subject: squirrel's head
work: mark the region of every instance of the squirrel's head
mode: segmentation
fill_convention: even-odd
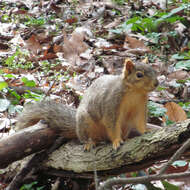
[[[145,93],[154,90],[158,85],[157,74],[155,70],[149,66],[150,65],[140,63],[138,64],[134,64],[130,59],[126,59],[124,64],[123,75],[124,83],[125,81],[127,85],[135,90],[144,91]]]

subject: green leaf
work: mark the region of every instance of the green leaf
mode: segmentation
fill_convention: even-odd
[[[177,186],[170,183],[166,181],[162,181],[163,187],[164,185],[165,190],[179,190],[181,189]]]
[[[174,122],[170,120],[169,119],[167,115],[165,116],[166,120],[166,123],[165,121],[166,125],[166,126],[174,124],[176,122]]]
[[[176,69],[183,69],[190,70],[190,60],[186,60],[188,61],[179,61],[175,66]]]
[[[162,105],[155,103],[151,101],[149,101],[148,104],[149,114],[152,116],[157,117],[164,116],[166,112],[166,108],[160,106]]]
[[[190,102],[184,102],[186,103],[181,102],[177,103],[187,112],[189,112],[190,110]]]
[[[9,66],[11,66],[12,65],[14,61],[16,56],[18,56],[19,52],[18,49],[14,54],[6,59],[5,64]]]
[[[143,184],[136,184],[138,185],[133,185],[132,188],[134,190],[146,190],[146,186]]]
[[[190,59],[190,51],[187,53],[179,54],[175,54],[171,57],[174,59],[180,60],[187,59],[187,60]]]
[[[42,187],[37,187],[37,190],[41,190],[44,189],[45,186],[40,186]]]
[[[6,74],[5,76],[4,74],[4,77],[11,78],[16,78],[14,75],[10,74]]]
[[[3,112],[7,110],[10,104],[10,101],[6,99],[0,99],[0,112]]]
[[[132,18],[127,20],[126,22],[127,26],[129,24],[133,24],[142,19],[139,17],[134,17]]]
[[[16,97],[17,100],[20,100],[21,98],[21,97],[16,91],[12,89],[8,89],[10,94],[15,97]]]
[[[29,99],[37,101],[40,101],[44,99],[44,94],[40,95],[42,94],[39,94],[32,92],[28,90],[26,92],[28,93],[24,93],[23,96],[25,99]]]
[[[21,113],[23,109],[23,106],[17,105],[16,106],[12,104],[8,107],[8,113],[10,114]]]
[[[1,81],[3,82],[0,82],[0,90],[4,89],[4,88],[8,87],[8,85],[5,81]]]
[[[182,167],[187,165],[187,162],[183,160],[179,160],[172,163],[173,166],[177,166]]]
[[[31,188],[39,182],[34,181],[36,182],[32,182],[31,184],[25,184],[19,189],[22,190],[33,190],[35,188]]]
[[[29,80],[25,77],[24,77],[21,79],[24,84],[29,87],[35,87],[36,85],[34,80]]]
[[[183,6],[181,6],[172,10],[168,13],[165,14],[158,19],[159,21],[163,21],[174,15],[184,9],[186,8]]]

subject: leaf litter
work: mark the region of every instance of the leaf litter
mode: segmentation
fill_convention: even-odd
[[[77,107],[86,88],[91,84],[93,80],[104,74],[119,74],[122,69],[124,59],[129,58],[137,63],[147,59],[146,63],[157,69],[160,86],[156,91],[151,93],[149,99],[166,108],[165,119],[159,116],[161,122],[160,125],[165,125],[167,118],[173,121],[180,121],[185,119],[190,116],[189,112],[190,108],[189,100],[190,98],[190,68],[189,64],[190,56],[190,43],[189,39],[190,33],[188,29],[190,25],[190,20],[183,7],[176,7],[179,5],[170,6],[170,17],[167,15],[155,15],[165,8],[164,1],[144,1],[125,2],[122,6],[112,1],[47,1],[43,0],[39,1],[0,1],[0,53],[1,61],[0,70],[2,77],[2,81],[7,83],[8,87],[1,89],[1,96],[9,101],[12,106],[20,105],[22,106],[29,101],[40,100],[47,96],[51,99],[70,105]],[[17,94],[17,90],[10,92],[10,87],[24,87],[32,81],[35,81],[35,87],[40,89],[45,93],[39,94],[35,94],[23,92],[24,95]],[[2,120],[6,120],[8,113],[10,119],[14,120],[17,113],[16,111],[9,112],[9,106],[6,105],[1,115]],[[138,12],[144,13],[142,17],[138,17]],[[155,120],[153,116],[150,120],[153,124]],[[182,20],[176,18],[181,15]],[[24,77],[28,79],[23,83]],[[125,23],[130,21],[130,25]],[[163,21],[164,18],[169,20]]]

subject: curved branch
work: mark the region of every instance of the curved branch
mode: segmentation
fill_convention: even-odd
[[[106,181],[97,189],[99,190],[109,189],[114,185],[121,185],[132,184],[145,183],[157,180],[172,179],[177,179],[181,178],[188,177],[190,176],[190,172],[186,172],[184,173],[176,173],[172,174],[156,175],[152,175],[140,177],[124,178],[119,178],[115,179],[113,178]]]

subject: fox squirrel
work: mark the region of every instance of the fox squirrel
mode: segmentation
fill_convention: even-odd
[[[123,73],[117,76],[113,75],[105,75],[95,80],[92,84],[86,91],[78,108],[76,109],[70,107],[53,101],[44,101],[26,106],[22,114],[18,118],[17,126],[21,129],[33,125],[42,119],[48,122],[53,127],[61,131],[69,131],[64,133],[64,137],[70,139],[79,138],[80,141],[85,144],[84,149],[88,151],[99,142],[108,140],[112,142],[113,149],[117,149],[120,145],[127,137],[131,129],[134,128],[142,134],[146,131],[146,118],[148,93],[153,90],[158,86],[158,82],[156,73],[150,66],[143,64],[134,64],[130,59],[126,59],[124,64]]]

